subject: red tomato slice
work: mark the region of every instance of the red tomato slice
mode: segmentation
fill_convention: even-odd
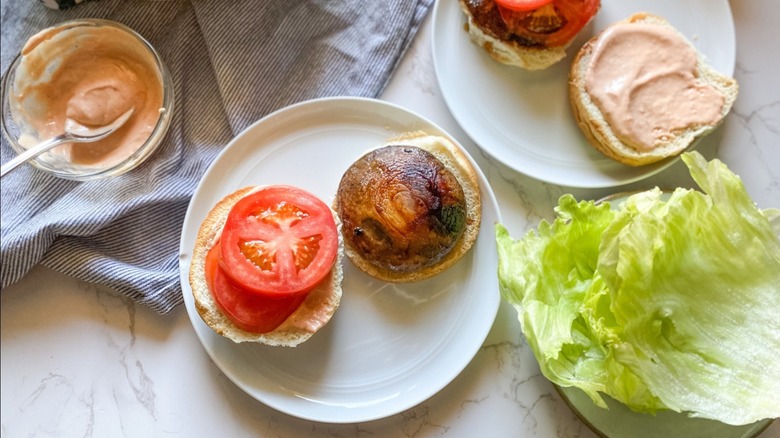
[[[597,12],[600,6],[600,0],[553,0],[552,5],[543,10],[519,12],[497,5],[503,21],[511,32],[542,45],[546,47],[554,47],[567,44],[575,37]],[[539,21],[533,14],[546,13],[547,22],[560,22],[560,26],[545,30],[543,26],[539,26]]]
[[[230,211],[222,233],[222,268],[231,281],[244,290],[269,297],[279,298],[308,292],[328,275],[336,258],[338,249],[338,231],[330,208],[313,194],[295,187],[278,185],[263,188],[239,200]]]
[[[207,254],[205,270],[208,287],[220,310],[237,326],[244,330],[255,333],[266,333],[275,329],[297,309],[306,298],[306,294],[294,295],[288,298],[275,299],[245,292],[231,282],[220,267],[221,249],[218,243]]]
[[[553,2],[553,0],[496,0],[496,2],[499,6],[515,11],[529,11],[537,9],[545,5]]]

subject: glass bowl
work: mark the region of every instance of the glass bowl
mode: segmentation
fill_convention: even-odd
[[[129,27],[113,21],[98,19],[79,19],[64,22],[43,31],[37,35],[50,31],[69,31],[69,35],[82,36],[78,33],[83,29],[85,33],[101,27],[108,27],[118,31],[116,35],[127,35],[117,38],[123,45],[138,48],[144,57],[148,57],[161,86],[162,103],[159,109],[159,115],[149,134],[137,149],[132,150],[107,163],[99,161],[76,163],[59,149],[69,145],[58,147],[51,151],[44,153],[29,161],[32,166],[60,178],[82,181],[120,175],[129,171],[143,162],[157,149],[163,140],[170,124],[174,105],[174,89],[171,77],[160,56],[150,43]],[[29,129],[24,129],[26,118],[13,108],[12,95],[15,91],[15,80],[26,53],[19,53],[15,58],[2,78],[2,130],[12,149],[19,153],[25,150],[30,143],[22,139],[29,136]],[[33,143],[47,138],[36,139],[33,134]],[[113,134],[103,142],[110,142]],[[136,114],[126,124],[131,124]],[[76,149],[85,145],[73,145]],[[58,60],[51,63],[56,66]]]

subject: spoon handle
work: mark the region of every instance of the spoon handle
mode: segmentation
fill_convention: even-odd
[[[26,150],[4,164],[0,169],[0,177],[4,176],[7,173],[36,156],[53,148],[67,141],[72,141],[72,139],[66,134],[54,137],[37,145],[36,146]]]

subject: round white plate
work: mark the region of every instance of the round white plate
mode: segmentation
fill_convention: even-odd
[[[483,344],[496,316],[500,299],[496,275],[497,257],[493,228],[500,219],[497,203],[486,179],[472,160],[481,184],[482,206],[482,226],[475,246],[452,268],[429,280],[408,284],[391,284],[375,280],[358,270],[345,258],[342,304],[330,322],[309,340],[295,348],[270,347],[256,344],[236,344],[214,333],[198,316],[187,278],[195,236],[202,220],[217,201],[235,190],[249,185],[292,184],[308,190],[331,204],[342,175],[355,160],[388,139],[406,131],[423,130],[455,140],[431,122],[407,110],[382,101],[357,98],[332,98],[309,101],[291,106],[263,118],[234,139],[208,169],[193,196],[184,223],[181,241],[180,268],[184,302],[198,337],[215,363],[235,384],[262,403],[296,417],[330,423],[352,423],[383,418],[415,406],[443,388],[462,371]]]
[[[532,72],[501,64],[490,57],[484,49],[472,43],[464,27],[466,19],[456,0],[437,0],[433,13],[433,53],[436,75],[446,103],[454,117],[467,134],[485,151],[510,168],[540,180],[571,187],[609,187],[633,182],[657,173],[672,164],[678,158],[671,158],[655,164],[636,168],[621,164],[604,156],[589,145],[573,119],[568,98],[568,70],[574,55],[584,42],[608,25],[641,11],[654,13],[666,18],[692,42],[718,71],[730,75],[734,72],[736,43],[730,7],[727,0],[602,0],[600,11],[569,47],[567,58],[545,70]],[[701,141],[714,141],[711,135]]]

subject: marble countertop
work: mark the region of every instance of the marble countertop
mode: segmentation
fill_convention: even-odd
[[[0,298],[1,430],[2,437],[149,437],[153,436],[382,437],[591,437],[595,436],[572,412],[538,371],[538,365],[522,341],[514,310],[502,303],[491,333],[471,363],[450,385],[418,406],[383,420],[357,424],[322,424],[295,418],[266,407],[240,390],[212,362],[201,345],[182,305],[163,317],[102,287],[72,279],[38,266],[21,281],[3,290]],[[737,36],[736,77],[740,84],[740,97],[718,134],[720,141],[702,151],[708,159],[717,156],[741,177],[759,207],[780,207],[780,60],[776,43],[780,38],[780,10],[773,0],[731,1]],[[544,183],[517,173],[481,153],[450,115],[436,82],[431,53],[431,13],[382,98],[420,113],[452,134],[472,153],[490,182],[498,200],[505,225],[515,237],[550,217],[560,195],[572,192],[578,199],[598,199],[615,189],[576,189]],[[644,181],[621,187],[630,190],[672,185],[689,186],[693,183],[681,162]],[[780,421],[762,433],[761,438],[780,438]]]

